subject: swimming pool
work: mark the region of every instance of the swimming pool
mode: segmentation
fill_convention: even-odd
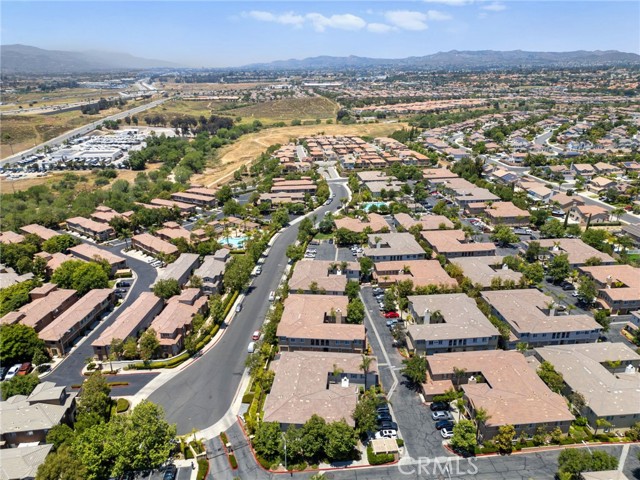
[[[240,237],[234,237],[224,238],[220,240],[220,244],[224,245],[228,245],[234,249],[240,249],[244,247],[244,244],[248,237],[244,236]]]
[[[375,207],[380,208],[382,206],[386,206],[387,204],[387,202],[367,202],[363,204],[363,209],[368,212],[372,206],[377,206]]]

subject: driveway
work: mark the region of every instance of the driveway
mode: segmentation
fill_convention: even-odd
[[[400,435],[405,440],[405,447],[408,453],[412,458],[425,457],[439,457],[448,455],[448,451],[442,447],[443,440],[432,419],[430,409],[425,405],[421,403],[418,393],[408,387],[405,379],[399,371],[403,366],[402,362],[403,358],[392,345],[393,339],[390,330],[386,325],[386,320],[380,313],[377,302],[373,296],[371,287],[363,287],[360,292],[366,311],[365,323],[368,340],[379,363],[379,374],[384,390],[388,393],[394,419],[398,424]]]

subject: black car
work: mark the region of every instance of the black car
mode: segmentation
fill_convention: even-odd
[[[561,284],[562,290],[566,291],[570,291],[575,290],[575,286],[572,284],[568,282],[565,282]]]
[[[127,281],[120,281],[117,286],[122,288],[129,287],[131,286],[131,282]]]
[[[392,421],[392,417],[391,417],[390,413],[386,412],[378,412],[377,419],[378,422],[388,421]]]
[[[391,412],[387,404],[378,406],[376,410],[378,415]]]
[[[450,408],[449,403],[440,401],[436,402],[433,402],[430,406],[431,411],[441,411],[446,410],[447,412]]]
[[[435,426],[437,430],[440,430],[444,428],[450,431],[452,430],[455,424],[452,421],[448,420],[442,420],[437,422]]]
[[[398,431],[398,426],[396,422],[390,421],[381,421],[383,422],[378,422],[378,429],[381,430],[389,430],[389,429]]]
[[[6,367],[0,367],[0,381],[4,380],[4,378],[8,370],[8,368]]]
[[[163,480],[175,480],[177,473],[177,467],[174,465],[169,465],[165,471],[164,473]]]

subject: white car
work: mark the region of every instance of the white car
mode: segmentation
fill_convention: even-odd
[[[445,428],[442,428],[440,431],[441,436],[445,439],[448,439],[453,437],[453,431],[449,430]]]
[[[269,295],[269,301],[272,302],[275,300],[275,292],[273,291],[271,291]]]
[[[22,364],[15,364],[10,368],[5,376],[4,380],[6,381],[11,379],[11,378],[15,377],[19,370]]]
[[[387,438],[392,439],[397,439],[397,432],[398,431],[389,429],[390,430],[382,430],[377,432],[374,436],[375,439]]]
[[[259,265],[256,269],[256,275],[260,275],[262,272],[262,267],[260,266]]]

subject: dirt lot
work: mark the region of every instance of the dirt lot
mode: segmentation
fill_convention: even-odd
[[[232,116],[240,116],[245,121],[257,119],[266,124],[281,121],[289,121],[294,119],[305,120],[311,120],[333,118],[335,117],[339,108],[338,104],[324,97],[313,97],[311,98],[300,98],[284,99],[261,103],[256,104],[235,109],[226,110],[220,113]]]
[[[386,136],[394,131],[407,126],[406,124],[394,123],[381,123],[377,124],[333,125],[321,125],[286,127],[265,130],[241,137],[237,142],[222,149],[219,156],[220,164],[214,168],[208,169],[202,174],[193,177],[191,182],[210,186],[225,180],[232,175],[235,170],[241,166],[249,163],[255,159],[270,146],[277,143],[284,144],[298,137],[323,133],[329,135],[345,135]]]

